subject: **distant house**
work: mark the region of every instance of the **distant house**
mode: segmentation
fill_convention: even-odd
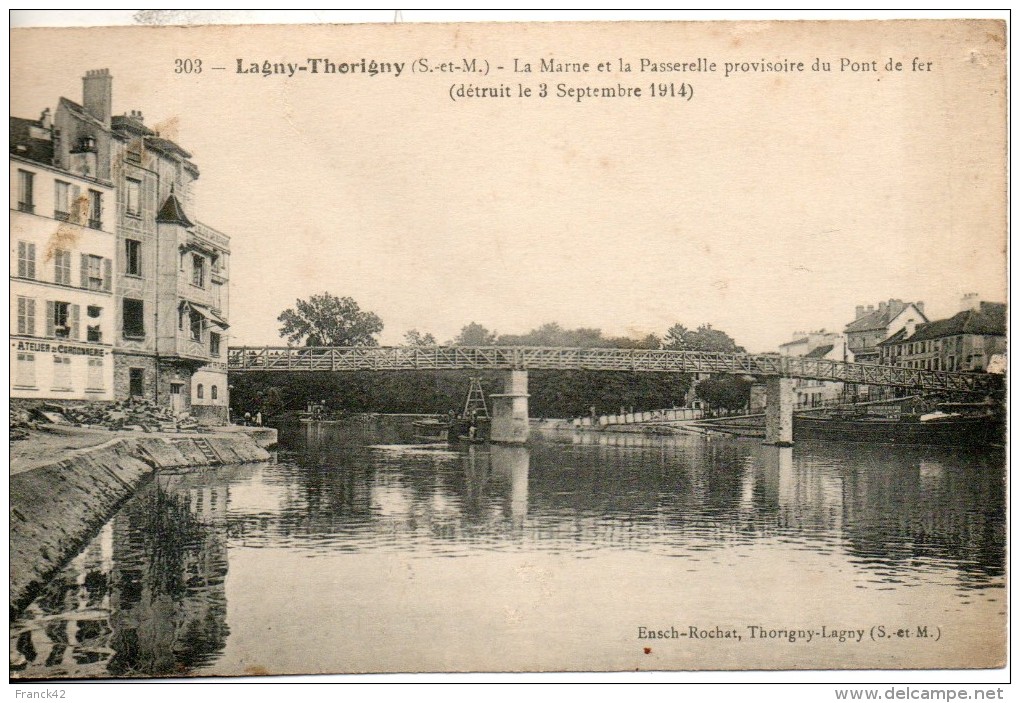
[[[916,302],[907,302],[897,299],[878,302],[878,307],[858,305],[855,312],[855,319],[843,329],[847,339],[848,350],[853,354],[855,362],[880,364],[880,350],[878,345],[900,330],[912,324],[917,325],[928,322],[928,318],[924,315],[924,303],[920,301]]]
[[[879,344],[881,363],[908,368],[942,371],[987,371],[993,356],[1006,354],[1006,304],[978,301],[975,295],[967,295],[963,302],[965,309],[949,318],[900,329]]]
[[[779,345],[780,356],[796,356],[808,358],[827,359],[837,361],[852,361],[853,357],[847,346],[846,336],[839,333],[821,330],[813,332],[794,332],[792,341]],[[842,399],[844,384],[840,382],[798,379],[794,386],[796,407],[804,408],[830,404]]]

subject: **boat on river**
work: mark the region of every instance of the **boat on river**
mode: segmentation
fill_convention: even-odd
[[[895,409],[879,412],[869,409],[851,407],[798,414],[794,417],[794,440],[813,440],[947,446],[1001,445],[1004,441],[1004,416],[991,404],[945,403],[928,413],[903,413]]]
[[[414,420],[412,424],[415,440],[423,442],[447,442],[449,437],[450,422],[446,422],[436,418],[427,418],[429,419]]]

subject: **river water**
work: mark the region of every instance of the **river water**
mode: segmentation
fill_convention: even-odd
[[[404,671],[632,670],[641,669],[996,667],[1004,661],[1006,616],[1004,451],[802,443],[789,450],[763,446],[760,440],[563,433],[535,435],[527,447],[412,445],[407,427],[380,420],[281,432],[281,449],[272,463],[161,473],[139,490],[11,625],[11,675],[18,677],[186,676]]]

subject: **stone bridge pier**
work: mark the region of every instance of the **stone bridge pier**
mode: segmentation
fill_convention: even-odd
[[[504,392],[499,394],[489,394],[492,407],[492,416],[490,428],[490,442],[506,444],[524,444],[529,436],[528,395],[528,376],[527,371],[520,370],[504,371]]]
[[[783,447],[793,446],[794,379],[777,376],[769,376],[766,380],[765,437],[764,444]]]

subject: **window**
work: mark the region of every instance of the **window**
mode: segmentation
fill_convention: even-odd
[[[126,155],[126,160],[133,163],[141,163],[142,159],[142,143],[141,139],[136,139],[128,143],[125,153]]]
[[[202,332],[204,320],[203,316],[197,310],[190,310],[190,336],[193,341],[200,342],[202,341]]]
[[[104,388],[103,358],[99,357],[90,357],[88,360],[88,369],[86,385],[86,389],[101,390]]]
[[[141,249],[141,242],[136,240],[127,239],[125,242],[125,250],[126,274],[136,276],[142,276]]]
[[[213,400],[217,400],[218,398],[218,388],[216,385],[212,385],[214,386],[211,386],[211,399]]]
[[[87,306],[87,313],[88,317],[93,318],[99,318],[102,313],[102,308],[99,306]]]
[[[53,301],[49,303],[52,310],[52,314],[50,318],[52,325],[52,336],[65,339],[73,338],[77,338],[76,331],[78,306],[65,302]]]
[[[214,357],[220,357],[220,343],[221,339],[219,333],[210,333],[210,355]]]
[[[53,357],[54,363],[53,390],[71,390],[71,357],[56,355]]]
[[[18,194],[18,210],[23,212],[34,213],[34,173],[19,169],[18,174],[18,183],[19,187]]]
[[[141,338],[145,336],[144,315],[144,303],[140,300],[125,298],[123,301],[123,336],[133,338]]]
[[[103,261],[102,257],[91,255],[82,255],[82,262],[84,265],[83,278],[85,279],[86,287],[90,290],[102,290],[104,281],[102,273]]]
[[[102,334],[99,324],[95,325],[87,325],[87,342],[102,343]]]
[[[59,284],[71,285],[71,252],[66,250],[58,249],[54,252],[55,272],[55,282]]]
[[[55,219],[80,223],[80,212],[78,206],[78,201],[81,189],[77,186],[57,179],[55,185],[54,214]]]
[[[197,386],[196,392],[198,400],[199,399],[204,399],[204,388],[203,384],[199,383]]]
[[[88,226],[93,229],[102,229],[102,193],[94,190],[89,190],[89,209]]]
[[[15,374],[15,386],[23,388],[34,388],[36,385],[35,368],[35,355],[31,353],[19,353],[17,354]]]
[[[141,212],[140,200],[141,182],[130,178],[126,180],[126,210],[128,215],[135,216],[140,216]]]
[[[35,336],[35,299],[23,297],[18,297],[17,302],[17,333],[21,335]]]
[[[18,276],[22,278],[35,279],[35,244],[22,241],[18,241]]]
[[[140,368],[129,368],[129,395],[133,397],[140,397],[144,395],[144,369]]]
[[[199,287],[204,287],[205,273],[205,258],[195,253],[192,258],[192,285]]]

